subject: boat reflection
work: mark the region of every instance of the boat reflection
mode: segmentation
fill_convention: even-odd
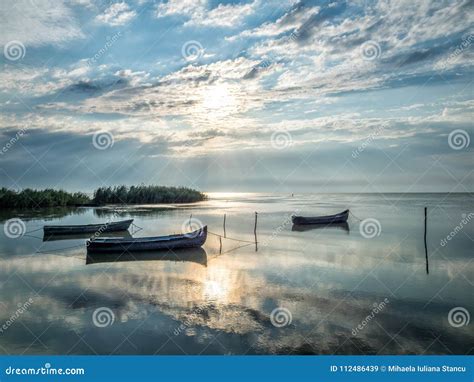
[[[128,238],[126,239],[132,238],[130,233],[127,229],[126,231],[106,232],[99,235],[95,235],[90,233],[66,234],[68,235],[63,234],[57,235],[52,234],[48,235],[44,235],[43,242],[57,241],[64,240],[70,240],[89,239],[92,237],[98,238],[96,237],[106,238],[110,237],[117,238]]]
[[[187,248],[185,249],[181,249],[165,251],[135,252],[122,252],[102,254],[96,253],[89,253],[86,257],[86,265],[101,263],[126,262],[141,261],[164,261],[187,262],[193,262],[207,267],[207,252],[202,248]]]
[[[121,217],[125,218],[133,216],[134,218],[141,217],[157,217],[161,216],[165,213],[174,210],[174,208],[167,206],[158,206],[144,206],[122,207],[103,207],[94,209],[93,212],[94,216],[100,218]]]
[[[350,231],[349,226],[347,222],[342,223],[322,224],[315,224],[295,225],[295,223],[292,227],[292,231],[302,232],[316,229],[320,229],[333,228],[340,229],[346,231],[348,234]]]

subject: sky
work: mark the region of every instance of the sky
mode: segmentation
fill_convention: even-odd
[[[473,155],[473,35],[474,3],[466,0],[440,1],[370,0],[336,1],[262,0],[228,1],[209,0],[127,1],[93,0],[22,0],[0,2],[0,177],[0,185],[14,189],[47,187],[88,191],[100,186],[141,184],[182,185],[205,191],[246,192],[474,192]]]

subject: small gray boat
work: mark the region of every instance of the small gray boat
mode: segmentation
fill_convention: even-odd
[[[126,231],[129,227],[133,221],[133,219],[115,222],[108,222],[100,224],[76,225],[45,225],[43,228],[45,236],[56,235],[69,235],[73,234],[94,233],[98,233],[120,231]]]
[[[347,221],[349,213],[349,210],[346,210],[338,214],[325,216],[313,217],[293,216],[292,219],[293,224],[297,225],[316,224],[328,224],[343,223]]]
[[[197,230],[185,234],[151,237],[145,237],[126,239],[104,238],[99,238],[87,241],[86,244],[88,253],[105,253],[128,252],[153,251],[162,250],[170,250],[186,248],[199,248],[204,244],[207,238],[207,225]]]

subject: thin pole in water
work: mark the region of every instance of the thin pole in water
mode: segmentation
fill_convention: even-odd
[[[255,212],[255,221],[254,228],[255,244],[255,249],[256,253],[258,251],[257,240],[257,220],[258,214],[259,213]]]
[[[429,264],[428,259],[427,240],[427,207],[425,207],[424,210],[424,242],[425,250],[426,268],[426,273],[429,274]]]
[[[223,253],[222,252],[222,238],[223,237],[219,236],[220,245],[219,254]]]
[[[224,214],[223,227],[224,234],[224,238],[226,238],[226,214]]]
[[[255,220],[254,229],[254,233],[256,236],[257,224],[257,218],[258,214],[259,213],[255,212]]]

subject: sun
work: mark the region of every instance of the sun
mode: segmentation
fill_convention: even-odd
[[[210,114],[210,116],[215,115],[219,115],[219,116],[231,114],[237,110],[238,103],[232,88],[227,84],[217,84],[209,87],[203,90],[202,95],[202,104],[203,111]]]

